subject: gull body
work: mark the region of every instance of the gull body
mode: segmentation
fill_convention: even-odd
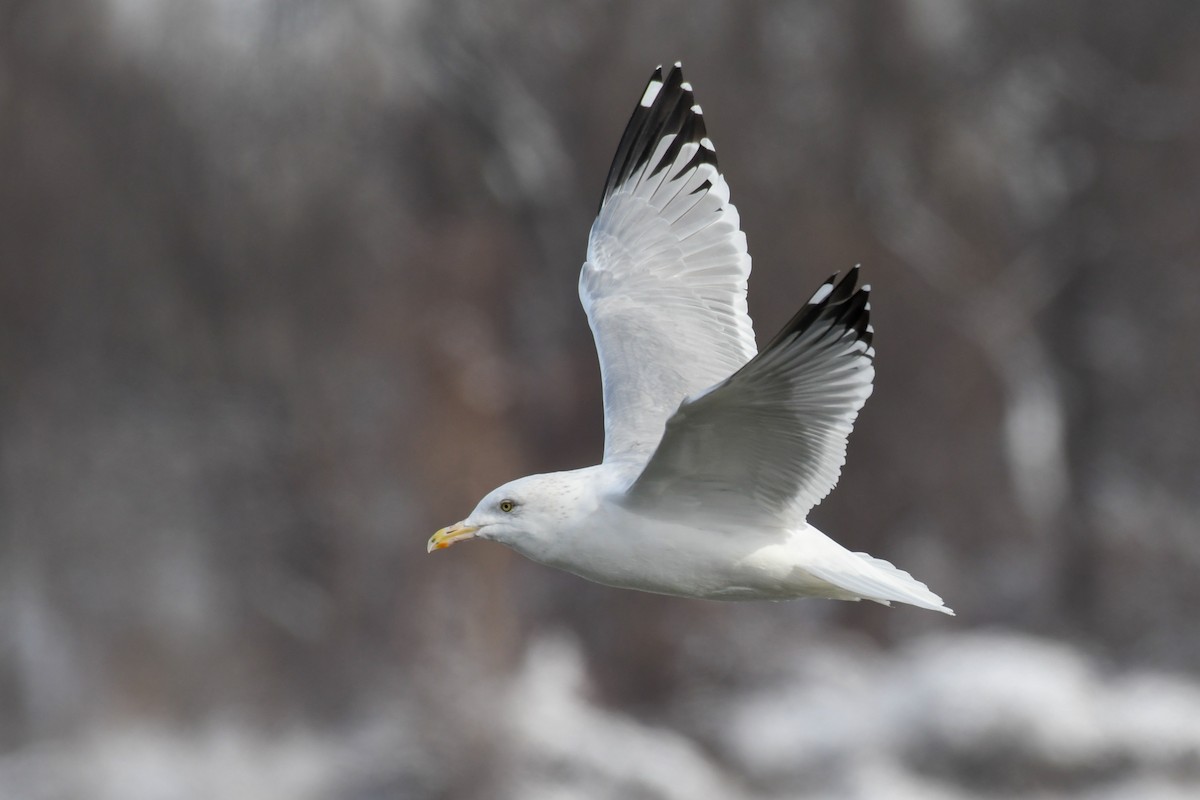
[[[924,584],[884,560],[846,549],[807,522],[807,514],[837,484],[854,420],[872,391],[874,350],[867,287],[857,285],[858,269],[828,278],[775,337],[759,351],[745,303],[751,258],[699,108],[678,64],[665,75],[660,67],[651,78],[627,126],[610,169],[580,277],[578,292],[596,341],[604,393],[605,443],[603,463],[582,469],[523,477],[489,492],[464,521],[440,530],[428,542],[430,552],[474,537],[503,543],[533,560],[614,587],[703,599],[776,600],[804,597],[897,602],[953,614]]]
[[[949,612],[935,594],[890,563],[848,550],[807,522],[749,528],[740,519],[714,516],[699,522],[629,508],[622,501],[637,473],[619,466],[603,464],[575,470],[528,476],[494,489],[464,521],[438,532],[451,543],[468,538],[482,538],[505,544],[530,559],[612,587],[709,600],[783,600],[808,597],[848,600],[868,599],[885,604],[896,601],[928,609]],[[516,504],[513,511],[500,511],[499,504],[507,500]]]

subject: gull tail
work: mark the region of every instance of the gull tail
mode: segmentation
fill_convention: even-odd
[[[954,616],[954,611],[945,605],[941,597],[930,591],[926,585],[887,561],[861,552],[842,551],[851,558],[837,559],[835,563],[827,566],[807,566],[807,571],[819,578],[858,598],[871,600],[886,605],[897,602]]]
[[[955,612],[945,605],[941,597],[934,593],[922,582],[914,578],[907,572],[896,567],[887,561],[862,552],[855,552],[854,555],[859,557],[883,573],[882,583],[891,590],[882,599],[864,594],[865,598],[884,602],[892,600],[954,616]]]

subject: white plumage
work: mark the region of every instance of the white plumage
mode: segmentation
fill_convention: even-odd
[[[600,466],[518,479],[489,493],[465,521],[438,531],[428,543],[431,551],[471,537],[497,540],[536,560],[612,586],[708,599],[783,599],[805,596],[906,603],[952,614],[926,586],[884,560],[848,551],[806,522],[807,513],[837,484],[853,422],[872,389],[874,355],[867,286],[856,288],[858,270],[828,279],[775,338],[758,353],[745,299],[751,258],[699,108],[678,64],[664,76],[661,67],[654,73],[626,129],[609,172],[580,277],[579,294],[595,338],[604,391],[605,447]]]

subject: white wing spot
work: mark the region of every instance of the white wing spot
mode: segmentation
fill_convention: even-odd
[[[676,68],[680,68],[683,66],[682,65],[681,61],[677,61],[673,64]]]
[[[683,90],[691,92],[693,88],[690,82],[681,82],[681,87]]]
[[[809,301],[810,305],[818,304],[831,294],[833,287],[833,282],[827,282],[819,288]]]
[[[650,107],[664,84],[660,81],[656,80],[652,80],[648,85],[640,103],[641,107]]]
[[[691,111],[696,114],[701,115],[703,114],[702,110],[700,105],[696,104],[691,107]]]
[[[700,141],[701,146],[711,151],[715,151],[715,147],[712,141],[707,137],[703,137]]]

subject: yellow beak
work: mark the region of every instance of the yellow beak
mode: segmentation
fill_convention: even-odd
[[[428,540],[427,552],[448,548],[460,541],[473,538],[478,530],[478,527],[468,526],[464,522],[460,522],[439,530]]]

